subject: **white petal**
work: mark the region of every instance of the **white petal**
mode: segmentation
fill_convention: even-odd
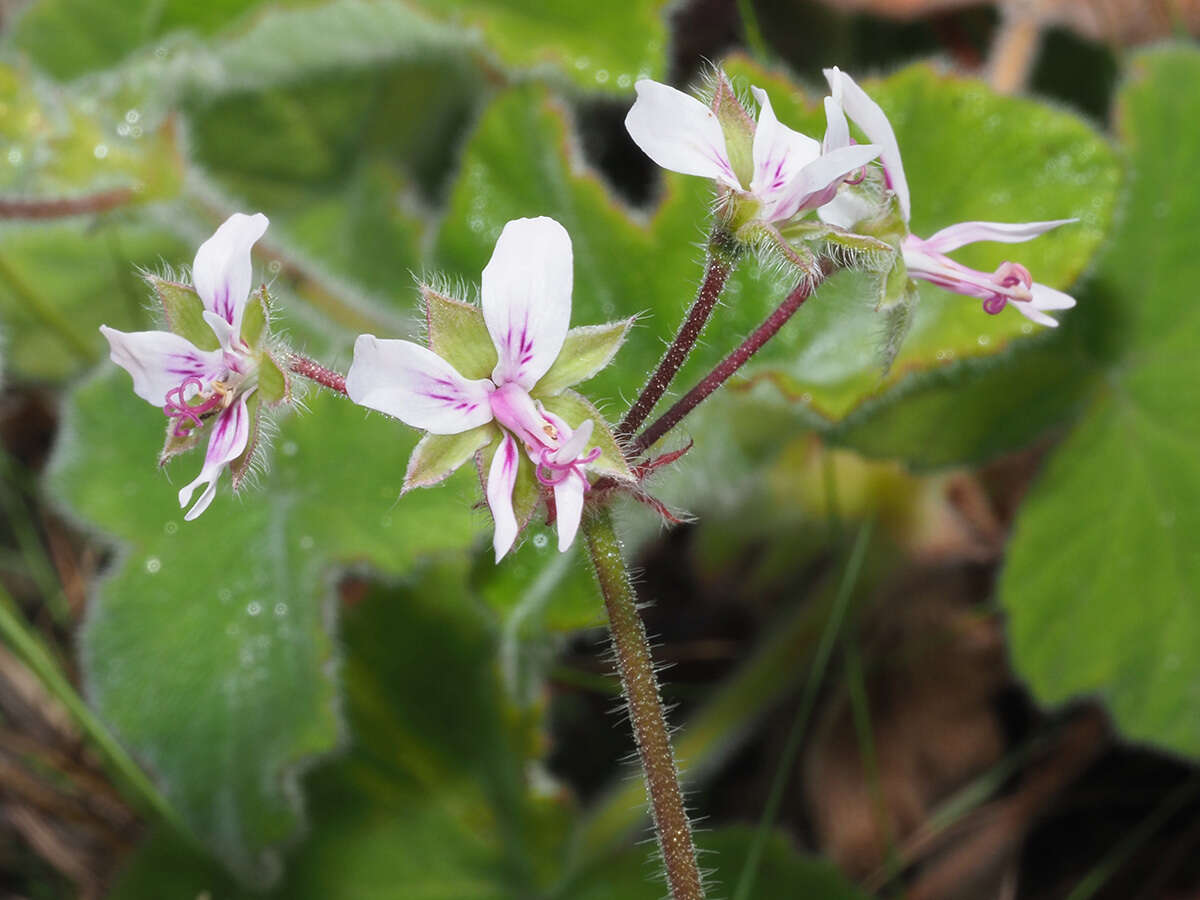
[[[768,206],[773,206],[804,167],[820,156],[820,144],[812,138],[795,131],[779,122],[774,113],[768,95],[755,86],[752,91],[760,107],[753,145],[754,176],[750,187],[752,192]],[[768,219],[776,218],[769,213],[765,213]]]
[[[772,219],[781,220],[792,217],[805,208],[817,205],[832,193],[846,176],[870,162],[878,156],[880,149],[877,145],[866,144],[843,147],[822,155],[802,169],[781,194],[773,210]]]
[[[959,223],[942,229],[924,241],[924,245],[935,252],[947,253],[968,244],[983,241],[1014,243],[1027,241],[1057,227],[1079,221],[1075,218],[1058,220],[1024,223],[1000,223],[976,221]]]
[[[497,386],[513,381],[528,391],[548,371],[558,356],[569,326],[573,280],[573,257],[570,237],[560,223],[547,217],[508,221],[499,237],[491,258],[482,273],[481,294],[483,315],[499,357],[492,376]]]
[[[560,552],[567,550],[573,542],[581,521],[586,483],[582,475],[572,472],[554,487],[558,541],[558,548]]]
[[[356,339],[354,357],[346,379],[347,393],[355,403],[394,416],[409,425],[436,434],[458,434],[493,420],[489,399],[493,386],[488,379],[470,380],[465,378],[451,365],[429,349],[405,340],[381,340],[365,333]]]
[[[1057,327],[1058,323],[1055,319],[1036,308],[1032,302],[1012,302],[1007,305],[1014,308],[1027,318],[1037,323],[1051,327]]]
[[[591,437],[594,427],[594,422],[590,419],[583,421],[571,434],[569,438],[554,452],[554,460],[559,463],[569,463],[583,455],[587,444]]]
[[[903,218],[907,222],[910,217],[910,197],[897,139],[885,113],[850,77],[835,67],[824,71],[835,101],[863,131],[871,143],[879,145],[882,149],[879,157],[889,181],[889,185],[897,197]]]
[[[875,214],[877,208],[862,193],[843,188],[827,203],[818,209],[818,217],[827,224],[847,230],[852,230],[857,223]]]
[[[222,349],[229,351],[235,351],[239,348],[234,347],[235,330],[233,326],[218,314],[206,309],[201,315],[204,320],[214,332]]]
[[[222,470],[227,464],[241,455],[247,445],[250,429],[249,416],[245,394],[219,415],[211,434],[202,470],[194,480],[180,490],[178,497],[181,508],[187,506],[194,491],[201,484],[206,484],[206,488],[196,503],[185,515],[185,521],[192,521],[205,511],[215,495],[216,485]]]
[[[672,87],[647,79],[636,81],[637,99],[625,119],[626,129],[636,144],[656,163],[666,169],[684,174],[714,178],[735,189],[742,188],[732,168],[723,132],[714,112],[697,99]]]
[[[518,471],[519,457],[517,443],[506,430],[504,436],[494,455],[489,471],[486,490],[487,500],[495,525],[493,544],[495,553],[495,560],[497,564],[511,548],[519,530],[512,502],[512,494]]]
[[[1039,310],[1053,310],[1073,308],[1076,304],[1075,298],[1063,292],[1035,282],[1032,287],[1032,305]]]
[[[849,130],[844,111],[838,102],[831,96],[827,96],[824,101],[827,123],[827,127],[822,145],[822,149],[825,153],[851,145]]]
[[[233,326],[234,335],[239,335],[243,311],[251,288],[252,275],[251,248],[264,234],[269,224],[267,217],[260,213],[251,216],[236,212],[226,220],[198,250],[193,265],[193,283],[206,308]]]
[[[102,325],[99,330],[109,342],[111,359],[133,376],[134,390],[137,395],[153,405],[161,407],[165,405],[167,392],[179,386],[187,378],[196,377],[205,385],[224,374],[223,354],[220,350],[201,351],[181,336],[169,332],[153,331],[127,333]]]

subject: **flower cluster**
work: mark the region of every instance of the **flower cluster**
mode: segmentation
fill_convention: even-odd
[[[676,172],[714,178],[720,190],[738,201],[723,208],[733,225],[748,238],[758,226],[784,227],[814,210],[821,222],[843,233],[888,231],[878,225],[894,205],[898,215],[898,248],[908,277],[928,281],[955,292],[981,299],[986,313],[997,314],[1009,303],[1033,321],[1053,327],[1058,323],[1045,312],[1073,307],[1074,298],[1034,281],[1028,270],[1018,263],[1004,262],[993,274],[973,270],[949,258],[948,252],[977,241],[1021,242],[1076,219],[1023,223],[965,222],[942,229],[927,239],[909,233],[911,201],[897,139],[886,114],[851,77],[835,68],[825,72],[832,93],[824,99],[827,126],[822,144],[779,123],[764,90],[751,88],[760,110],[755,125],[719,75],[711,107],[673,88],[645,79],[636,83],[638,98],[626,119],[627,130],[639,147],[660,166]],[[877,160],[884,192],[876,193],[864,167]],[[851,138],[847,116],[860,127],[871,143],[859,146]],[[736,152],[748,143],[751,152]]]
[[[130,373],[136,395],[162,410],[169,422],[161,463],[209,436],[202,470],[178,492],[181,507],[204,487],[184,518],[192,520],[210,505],[225,467],[237,489],[254,453],[261,409],[291,400],[287,367],[426,433],[410,457],[403,491],[436,484],[474,458],[494,524],[493,548],[497,562],[507,554],[540,504],[557,525],[560,551],[573,544],[594,479],[629,487],[641,499],[647,499],[635,483],[655,462],[631,468],[609,425],[590,402],[570,389],[611,362],[634,320],[571,329],[573,262],[571,239],[561,224],[547,217],[515,219],[504,226],[482,276],[478,306],[422,285],[429,345],[361,334],[346,378],[289,353],[270,336],[267,289],[252,294],[251,249],[268,227],[265,215],[232,215],[196,252],[191,285],[149,276],[170,330],[126,333],[102,325],[114,361]],[[1036,282],[1022,264],[1006,261],[993,274],[972,270],[947,254],[975,241],[1023,242],[1073,219],[1015,224],[965,221],[922,239],[909,231],[911,200],[896,136],[883,110],[847,74],[826,70],[831,93],[824,101],[826,132],[821,143],[780,123],[765,92],[753,87],[757,118],[738,101],[724,76],[719,74],[710,106],[669,86],[642,79],[625,125],[637,144],[662,167],[716,181],[718,226],[740,247],[766,239],[790,247],[817,239],[885,249],[906,295],[914,290],[909,279],[920,279],[981,300],[985,311],[994,315],[1010,304],[1036,323],[1056,325],[1046,311],[1073,307],[1073,298]],[[872,143],[855,144],[848,119],[857,125]],[[814,260],[794,248],[794,261]]]

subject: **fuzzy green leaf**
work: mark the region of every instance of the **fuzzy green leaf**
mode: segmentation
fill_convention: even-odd
[[[483,523],[466,502],[448,502],[442,492],[417,492],[396,503],[415,435],[385,417],[364,418],[360,409],[326,392],[310,394],[305,415],[288,416],[280,423],[273,458],[259,488],[232,499],[224,486],[210,508],[194,522],[184,522],[175,497],[180,478],[190,479],[203,463],[199,454],[177,458],[175,487],[148,464],[161,438],[162,416],[130,393],[126,374],[113,370],[79,388],[66,405],[65,437],[51,467],[50,488],[82,519],[121,542],[115,569],[94,594],[79,645],[91,700],[106,722],[158,778],[165,795],[197,837],[247,883],[269,882],[278,869],[278,848],[292,839],[302,825],[296,774],[315,757],[331,752],[339,740],[332,643],[326,627],[330,570],[339,563],[369,563],[383,574],[404,575],[429,554],[473,545]],[[464,472],[458,494],[474,494],[474,473]]]
[[[1124,735],[1194,757],[1200,754],[1200,659],[1194,650],[1200,638],[1200,546],[1195,539],[1200,521],[1200,395],[1191,387],[1200,381],[1200,309],[1187,301],[1200,277],[1200,261],[1191,236],[1200,213],[1200,182],[1194,162],[1200,151],[1200,135],[1172,125],[1200,117],[1200,95],[1178,88],[1200,80],[1200,51],[1182,46],[1142,53],[1131,62],[1131,76],[1119,93],[1116,122],[1129,154],[1129,195],[1120,224],[1078,313],[1086,313],[1089,357],[1105,369],[1079,426],[1052,457],[1021,510],[999,587],[1007,611],[1014,664],[1042,703],[1057,704],[1079,695],[1101,696]]]

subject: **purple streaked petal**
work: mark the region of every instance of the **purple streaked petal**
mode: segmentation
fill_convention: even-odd
[[[519,530],[512,502],[512,495],[519,467],[519,453],[517,443],[507,431],[496,450],[488,474],[486,492],[487,501],[495,523],[493,543],[496,564],[500,561],[512,547]]]
[[[558,530],[558,548],[560,552],[566,551],[571,546],[577,533],[581,520],[587,483],[585,477],[576,471],[571,471],[565,478],[554,486],[557,532]]]
[[[179,386],[186,378],[197,378],[204,386],[224,374],[223,354],[221,350],[201,351],[183,337],[169,332],[153,331],[127,333],[102,325],[99,330],[109,342],[111,360],[126,370],[132,376],[134,391],[140,397],[155,406],[161,407],[165,405],[168,392]]]
[[[911,212],[909,191],[897,139],[888,119],[880,106],[848,75],[836,68],[823,70],[831,89],[833,99],[862,130],[870,142],[882,148],[879,157],[891,188],[896,194],[902,216],[905,222],[909,220]]]
[[[714,112],[699,100],[672,87],[647,79],[636,81],[637,99],[624,120],[626,129],[636,144],[660,167],[683,174],[713,178],[734,189],[741,190],[742,186],[733,171],[723,132]]]
[[[560,223],[548,217],[515,219],[507,223],[498,239],[490,261],[483,270],[481,288],[482,310],[487,328],[497,349],[498,361],[493,372],[493,381],[499,386],[512,382],[527,390],[531,389],[557,359],[569,326],[573,280],[573,257],[570,237]]]
[[[206,486],[200,497],[184,517],[186,521],[192,521],[205,511],[213,499],[220,474],[227,464],[240,456],[247,446],[250,430],[249,414],[246,401],[248,395],[244,395],[219,415],[213,427],[201,472],[194,480],[180,489],[178,497],[181,508],[187,506],[196,488],[202,484]]]
[[[457,434],[490,422],[493,416],[488,397],[494,388],[488,379],[468,380],[451,365],[429,349],[406,340],[382,340],[367,334],[358,336],[354,349],[354,357],[346,379],[347,392],[355,403],[394,416],[409,425],[436,434]]]
[[[267,217],[260,213],[253,215],[235,213],[226,220],[207,241],[200,246],[194,259],[192,277],[194,286],[206,309],[218,315],[232,326],[234,335],[240,335],[241,319],[252,284],[251,247],[264,235],[269,223]]]
[[[784,195],[790,193],[790,187],[803,168],[819,157],[821,145],[815,140],[780,123],[775,115],[768,94],[754,86],[752,92],[760,107],[753,144],[754,175],[749,189],[764,203],[764,219],[773,220],[781,217],[774,215],[773,210]]]
[[[847,146],[824,154],[803,168],[778,199],[771,219],[778,220],[790,218],[805,209],[817,207],[832,200],[838,186],[846,176],[875,159],[881,150],[877,145],[865,144]]]
[[[1077,217],[1068,219],[1023,223],[1001,223],[977,221],[964,222],[946,227],[924,240],[924,246],[932,252],[947,253],[971,243],[986,241],[1009,243],[1015,243],[1027,241],[1062,225],[1078,222]]]

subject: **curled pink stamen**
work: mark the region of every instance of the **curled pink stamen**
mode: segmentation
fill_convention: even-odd
[[[844,183],[853,186],[861,184],[865,179],[867,175],[867,168],[865,165],[856,170],[856,171],[852,177],[848,176],[844,179]]]
[[[583,456],[566,463],[557,462],[552,458],[554,450],[547,448],[542,450],[537,464],[535,468],[535,475],[539,483],[548,487],[553,487],[561,483],[572,473],[579,475],[583,480],[586,492],[590,486],[586,478],[580,470],[581,467],[593,463],[601,454],[600,448],[596,447]]]
[[[199,394],[203,387],[201,380],[193,376],[187,378],[177,387],[167,392],[163,409],[164,414],[175,423],[172,433],[175,437],[184,438],[191,429],[202,424],[201,416],[214,410],[222,404],[223,398],[219,392],[199,404],[193,405],[185,397],[185,392],[193,386]]]
[[[1000,294],[995,294],[983,301],[983,308],[985,312],[991,315],[995,315],[1001,312],[1005,308],[1008,298]]]

